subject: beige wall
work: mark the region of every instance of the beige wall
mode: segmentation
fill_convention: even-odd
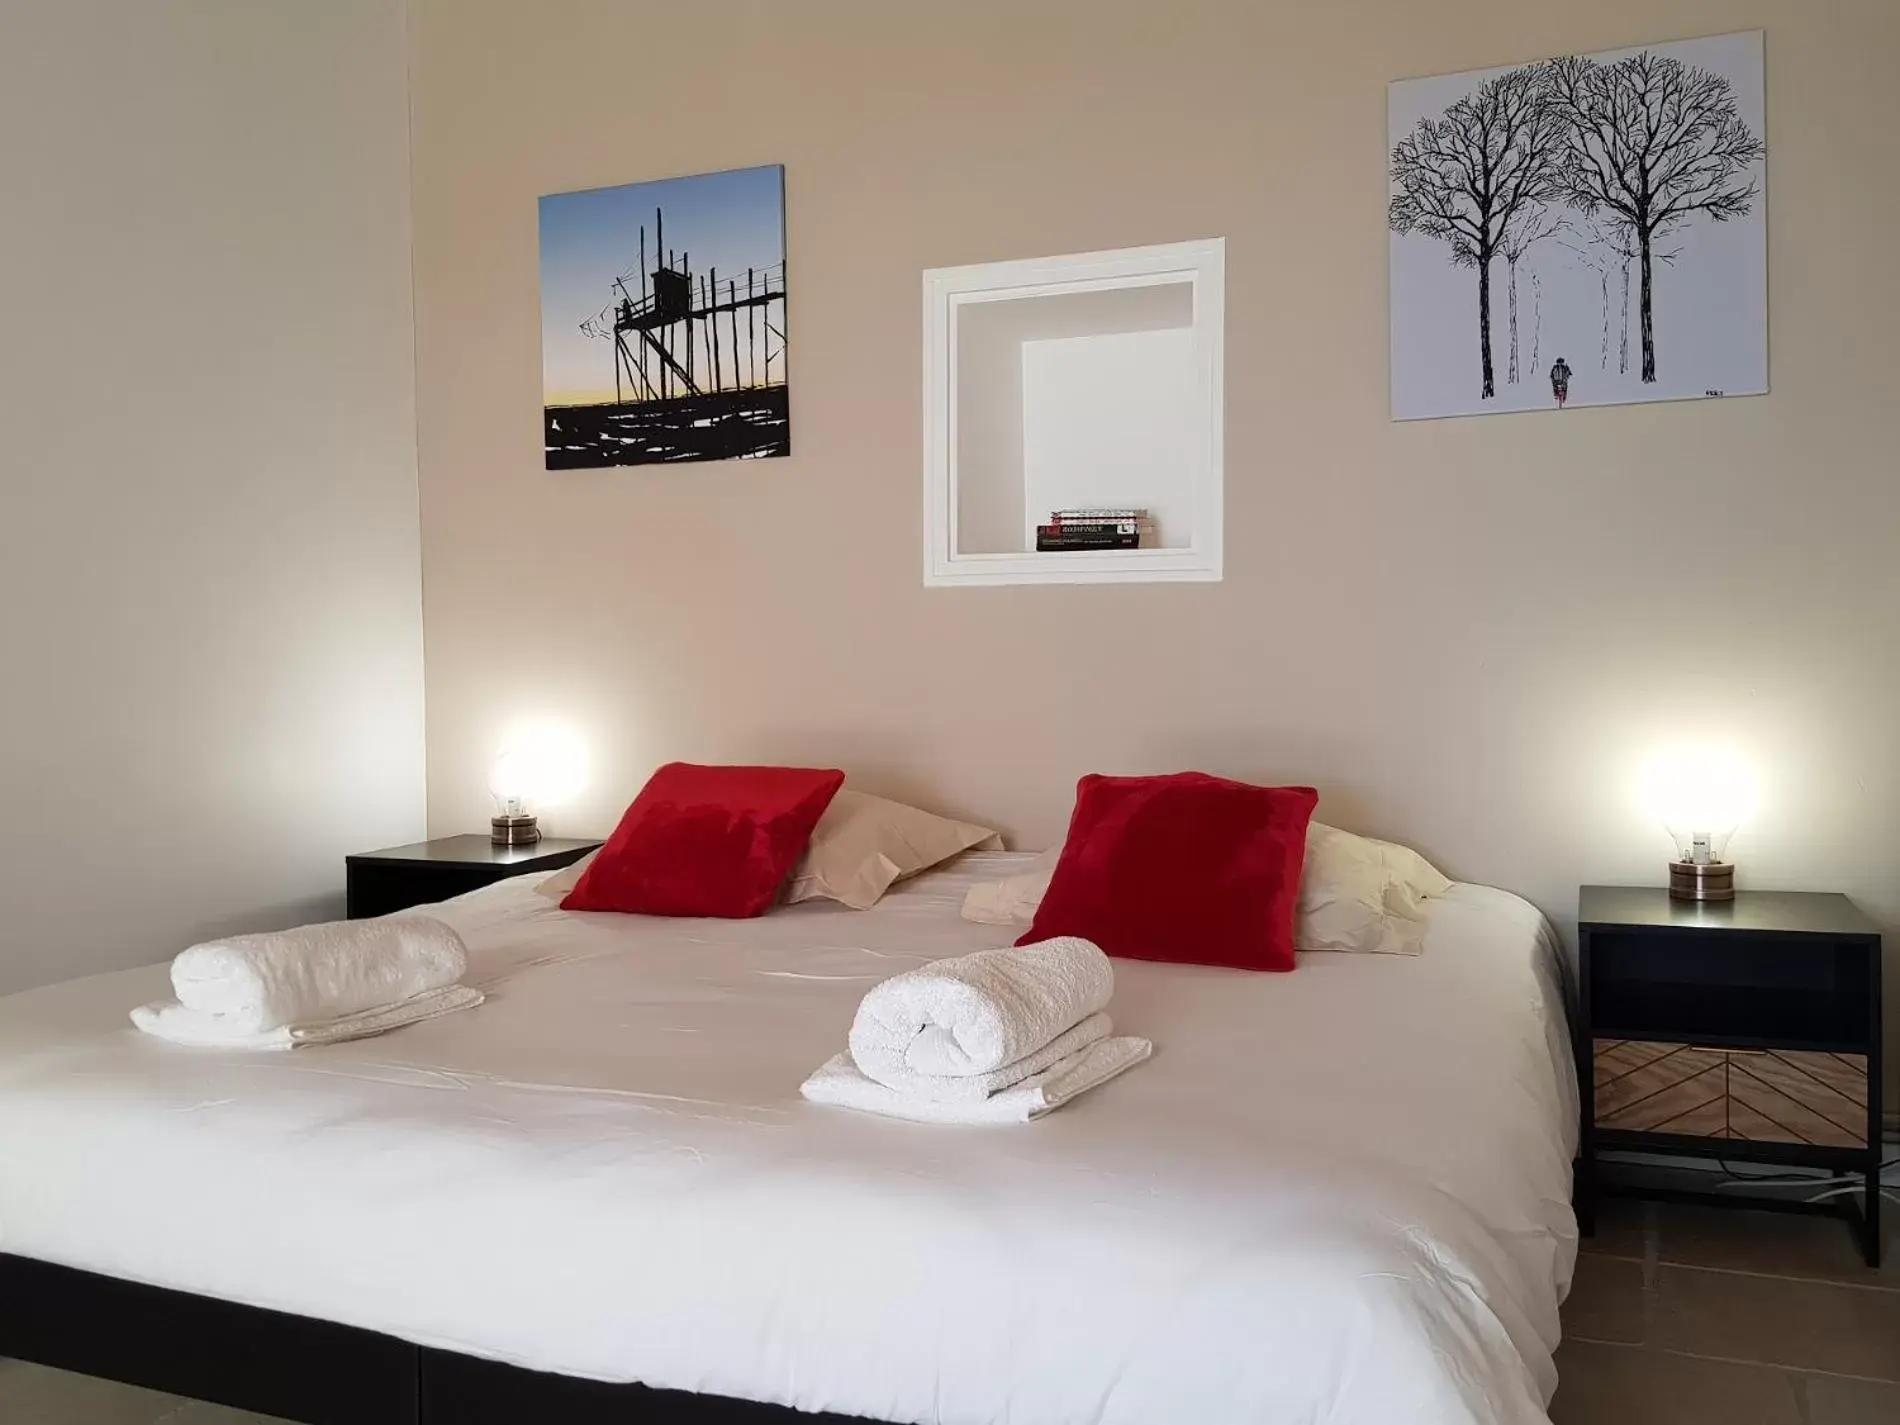
[[[252,0],[6,0],[0,31],[0,823],[0,991],[161,957],[210,930],[288,923],[340,910],[342,855],[422,831],[422,701],[407,180],[406,52],[402,0],[259,4]]]
[[[1183,768],[1318,783],[1328,819],[1413,841],[1456,875],[1516,888],[1564,921],[1579,881],[1657,881],[1668,846],[1631,792],[1638,767],[1657,745],[1698,728],[1743,744],[1761,771],[1760,810],[1735,846],[1748,885],[1845,889],[1891,926],[1900,921],[1900,476],[1893,457],[1895,347],[1900,345],[1900,186],[1892,182],[1900,8],[1887,0],[1603,0],[1591,5],[1340,0],[1328,4],[1007,0],[651,4],[417,0],[415,194],[431,826],[440,833],[480,825],[485,761],[510,721],[537,711],[572,717],[593,745],[595,787],[558,829],[602,831],[655,763],[670,758],[836,761],[861,785],[999,823],[1029,846],[1059,837],[1078,773]],[[1387,420],[1385,88],[1388,79],[1754,26],[1768,31],[1773,394],[1765,398],[1407,424]],[[1226,580],[1216,585],[924,591],[920,582],[920,270],[927,267],[1209,236],[1228,238]],[[547,192],[771,161],[787,165],[794,456],[780,461],[549,475],[539,452],[535,198]]]

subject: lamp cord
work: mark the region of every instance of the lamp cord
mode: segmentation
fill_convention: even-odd
[[[1823,1189],[1815,1195],[1803,1200],[1812,1202],[1857,1191],[1865,1184],[1865,1173],[1841,1174],[1829,1177],[1765,1176],[1739,1172],[1724,1159],[1718,1162],[1726,1178],[1718,1187],[1782,1187]],[[1881,1163],[1874,1176],[1884,1195],[1893,1196],[1893,1189],[1900,1185],[1888,1182],[1886,1175],[1900,1165],[1900,1156]]]

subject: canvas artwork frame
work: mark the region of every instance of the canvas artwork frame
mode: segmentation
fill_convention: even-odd
[[[1388,201],[1392,417],[1399,420],[1767,393],[1768,383],[1764,34],[1756,30],[1395,82],[1388,90]]]
[[[544,445],[548,470],[778,457],[790,454],[784,167],[768,165],[554,194],[539,199]]]

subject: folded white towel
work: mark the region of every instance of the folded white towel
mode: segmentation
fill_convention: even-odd
[[[990,950],[939,961],[883,982],[864,995],[851,1028],[848,1046],[858,1068],[880,1084],[902,1088],[911,1076],[968,1077],[1000,1071],[1040,1050],[1109,1003],[1114,987],[1110,960],[1092,942],[1074,937],[1059,937],[1030,945]]]
[[[329,1019],[282,1026],[255,1032],[236,1028],[229,1018],[194,1010],[175,1001],[163,1001],[133,1009],[130,1017],[139,1030],[173,1042],[194,1047],[257,1050],[278,1050],[364,1038],[481,1004],[484,998],[481,992],[466,986],[457,985],[430,991],[402,1001]]]
[[[424,916],[397,915],[377,919],[318,924],[275,933],[239,936],[192,946],[173,959],[171,979],[179,1004],[203,1014],[218,1016],[230,1032],[253,1035],[286,1026],[313,1023],[380,1008],[455,984],[466,971],[466,948],[452,927]]]
[[[1033,1076],[986,1097],[968,1101],[944,1101],[897,1091],[866,1076],[847,1054],[838,1054],[803,1083],[801,1093],[810,1101],[926,1123],[945,1124],[991,1124],[1024,1122],[1039,1118],[1149,1057],[1153,1050],[1150,1040],[1132,1037],[1104,1038],[1070,1055]]]

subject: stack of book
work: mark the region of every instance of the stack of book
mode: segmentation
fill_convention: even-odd
[[[1069,509],[1053,511],[1048,522],[1037,526],[1036,552],[1137,549],[1153,532],[1152,522],[1146,509],[1110,507]]]

